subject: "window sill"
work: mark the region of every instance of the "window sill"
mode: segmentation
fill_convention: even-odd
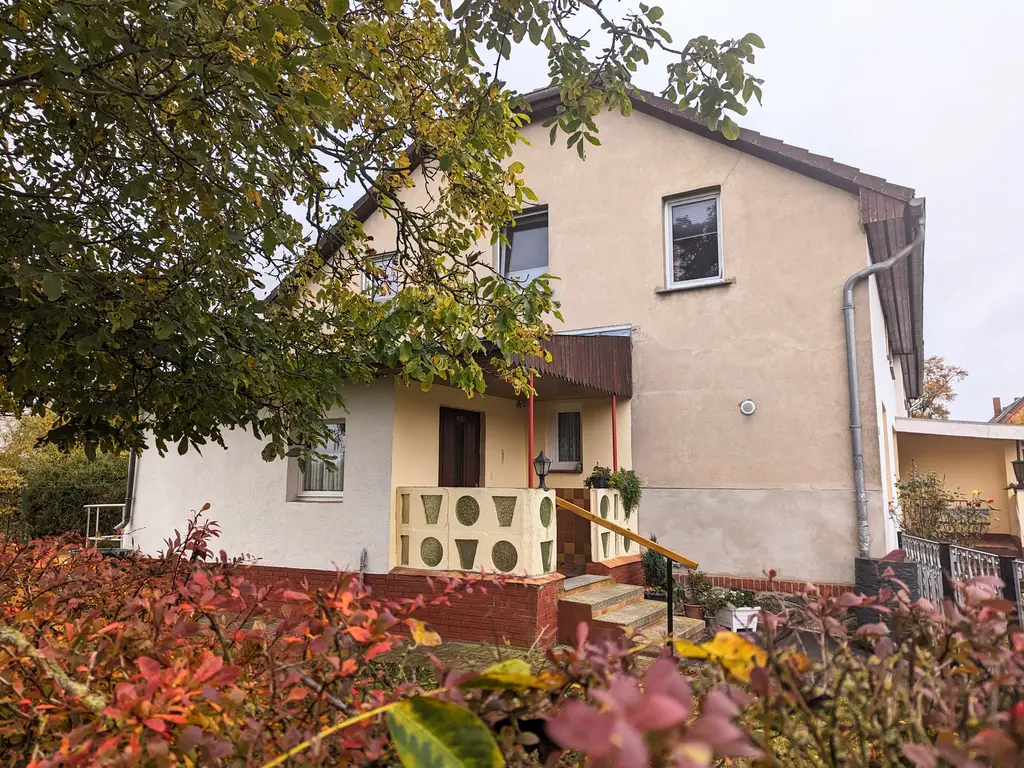
[[[339,492],[333,493],[329,492],[317,493],[308,493],[301,493],[296,495],[293,501],[297,503],[335,503],[344,501],[344,492]]]
[[[674,286],[657,288],[654,292],[658,295],[674,293],[684,291],[689,291],[722,287],[736,283],[736,278],[728,278],[722,280],[689,284],[682,284]]]
[[[552,466],[549,470],[549,474],[583,474],[583,470],[574,468],[565,468],[557,469]]]

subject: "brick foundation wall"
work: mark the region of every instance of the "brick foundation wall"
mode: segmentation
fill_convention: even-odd
[[[738,577],[723,575],[709,575],[713,587],[733,588],[757,591],[770,591],[789,594],[802,594],[808,582],[778,579]],[[813,583],[822,596],[837,596],[846,592],[855,592],[854,584],[822,583]],[[676,578],[682,582],[685,589],[685,579],[677,574]]]
[[[558,598],[562,591],[563,578],[559,573],[543,577],[525,579],[511,578],[503,585],[486,585],[486,593],[479,589],[452,597],[450,606],[428,606],[414,615],[429,624],[445,640],[458,640],[478,642],[507,642],[515,646],[528,647],[537,642],[538,647],[547,648],[555,642],[557,632]],[[394,600],[432,594],[427,578],[441,575],[466,577],[466,573],[448,573],[428,572],[411,569],[396,569],[386,574],[365,574],[365,581],[375,599]],[[299,587],[305,579],[311,589],[329,589],[337,583],[338,575],[335,571],[284,568],[258,565],[245,568],[242,575],[257,584],[281,588]],[[271,606],[280,606],[281,602],[270,600]]]
[[[614,558],[601,562],[588,562],[586,568],[586,573],[590,575],[609,575],[615,583],[644,586],[644,573],[641,555],[628,555]]]

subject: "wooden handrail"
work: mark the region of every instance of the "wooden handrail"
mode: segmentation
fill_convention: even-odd
[[[595,515],[574,504],[556,496],[556,505],[571,512],[576,515],[626,538],[688,568],[695,569],[699,566],[697,562],[671,550],[630,530]]]

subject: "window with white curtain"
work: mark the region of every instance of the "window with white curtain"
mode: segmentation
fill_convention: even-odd
[[[313,457],[307,461],[305,471],[301,472],[298,498],[338,497],[342,495],[344,488],[346,430],[344,421],[328,422],[329,438],[327,444],[318,451],[327,457],[326,459]]]
[[[558,407],[554,414],[554,449],[552,459],[552,468],[561,471],[582,471],[582,424],[581,411],[579,405]]]
[[[722,281],[723,277],[719,208],[719,194],[669,200],[665,202],[666,272],[666,286],[673,287],[718,282]]]

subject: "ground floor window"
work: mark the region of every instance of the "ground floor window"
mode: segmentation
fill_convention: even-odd
[[[328,459],[312,458],[308,460],[304,471],[301,472],[299,494],[299,498],[311,498],[341,495],[344,489],[345,450],[346,434],[344,421],[333,421],[327,424],[330,436],[327,443],[320,452],[326,455]]]
[[[552,464],[552,469],[559,471],[582,471],[582,420],[580,406],[568,406],[556,409],[554,418],[555,448]]]

